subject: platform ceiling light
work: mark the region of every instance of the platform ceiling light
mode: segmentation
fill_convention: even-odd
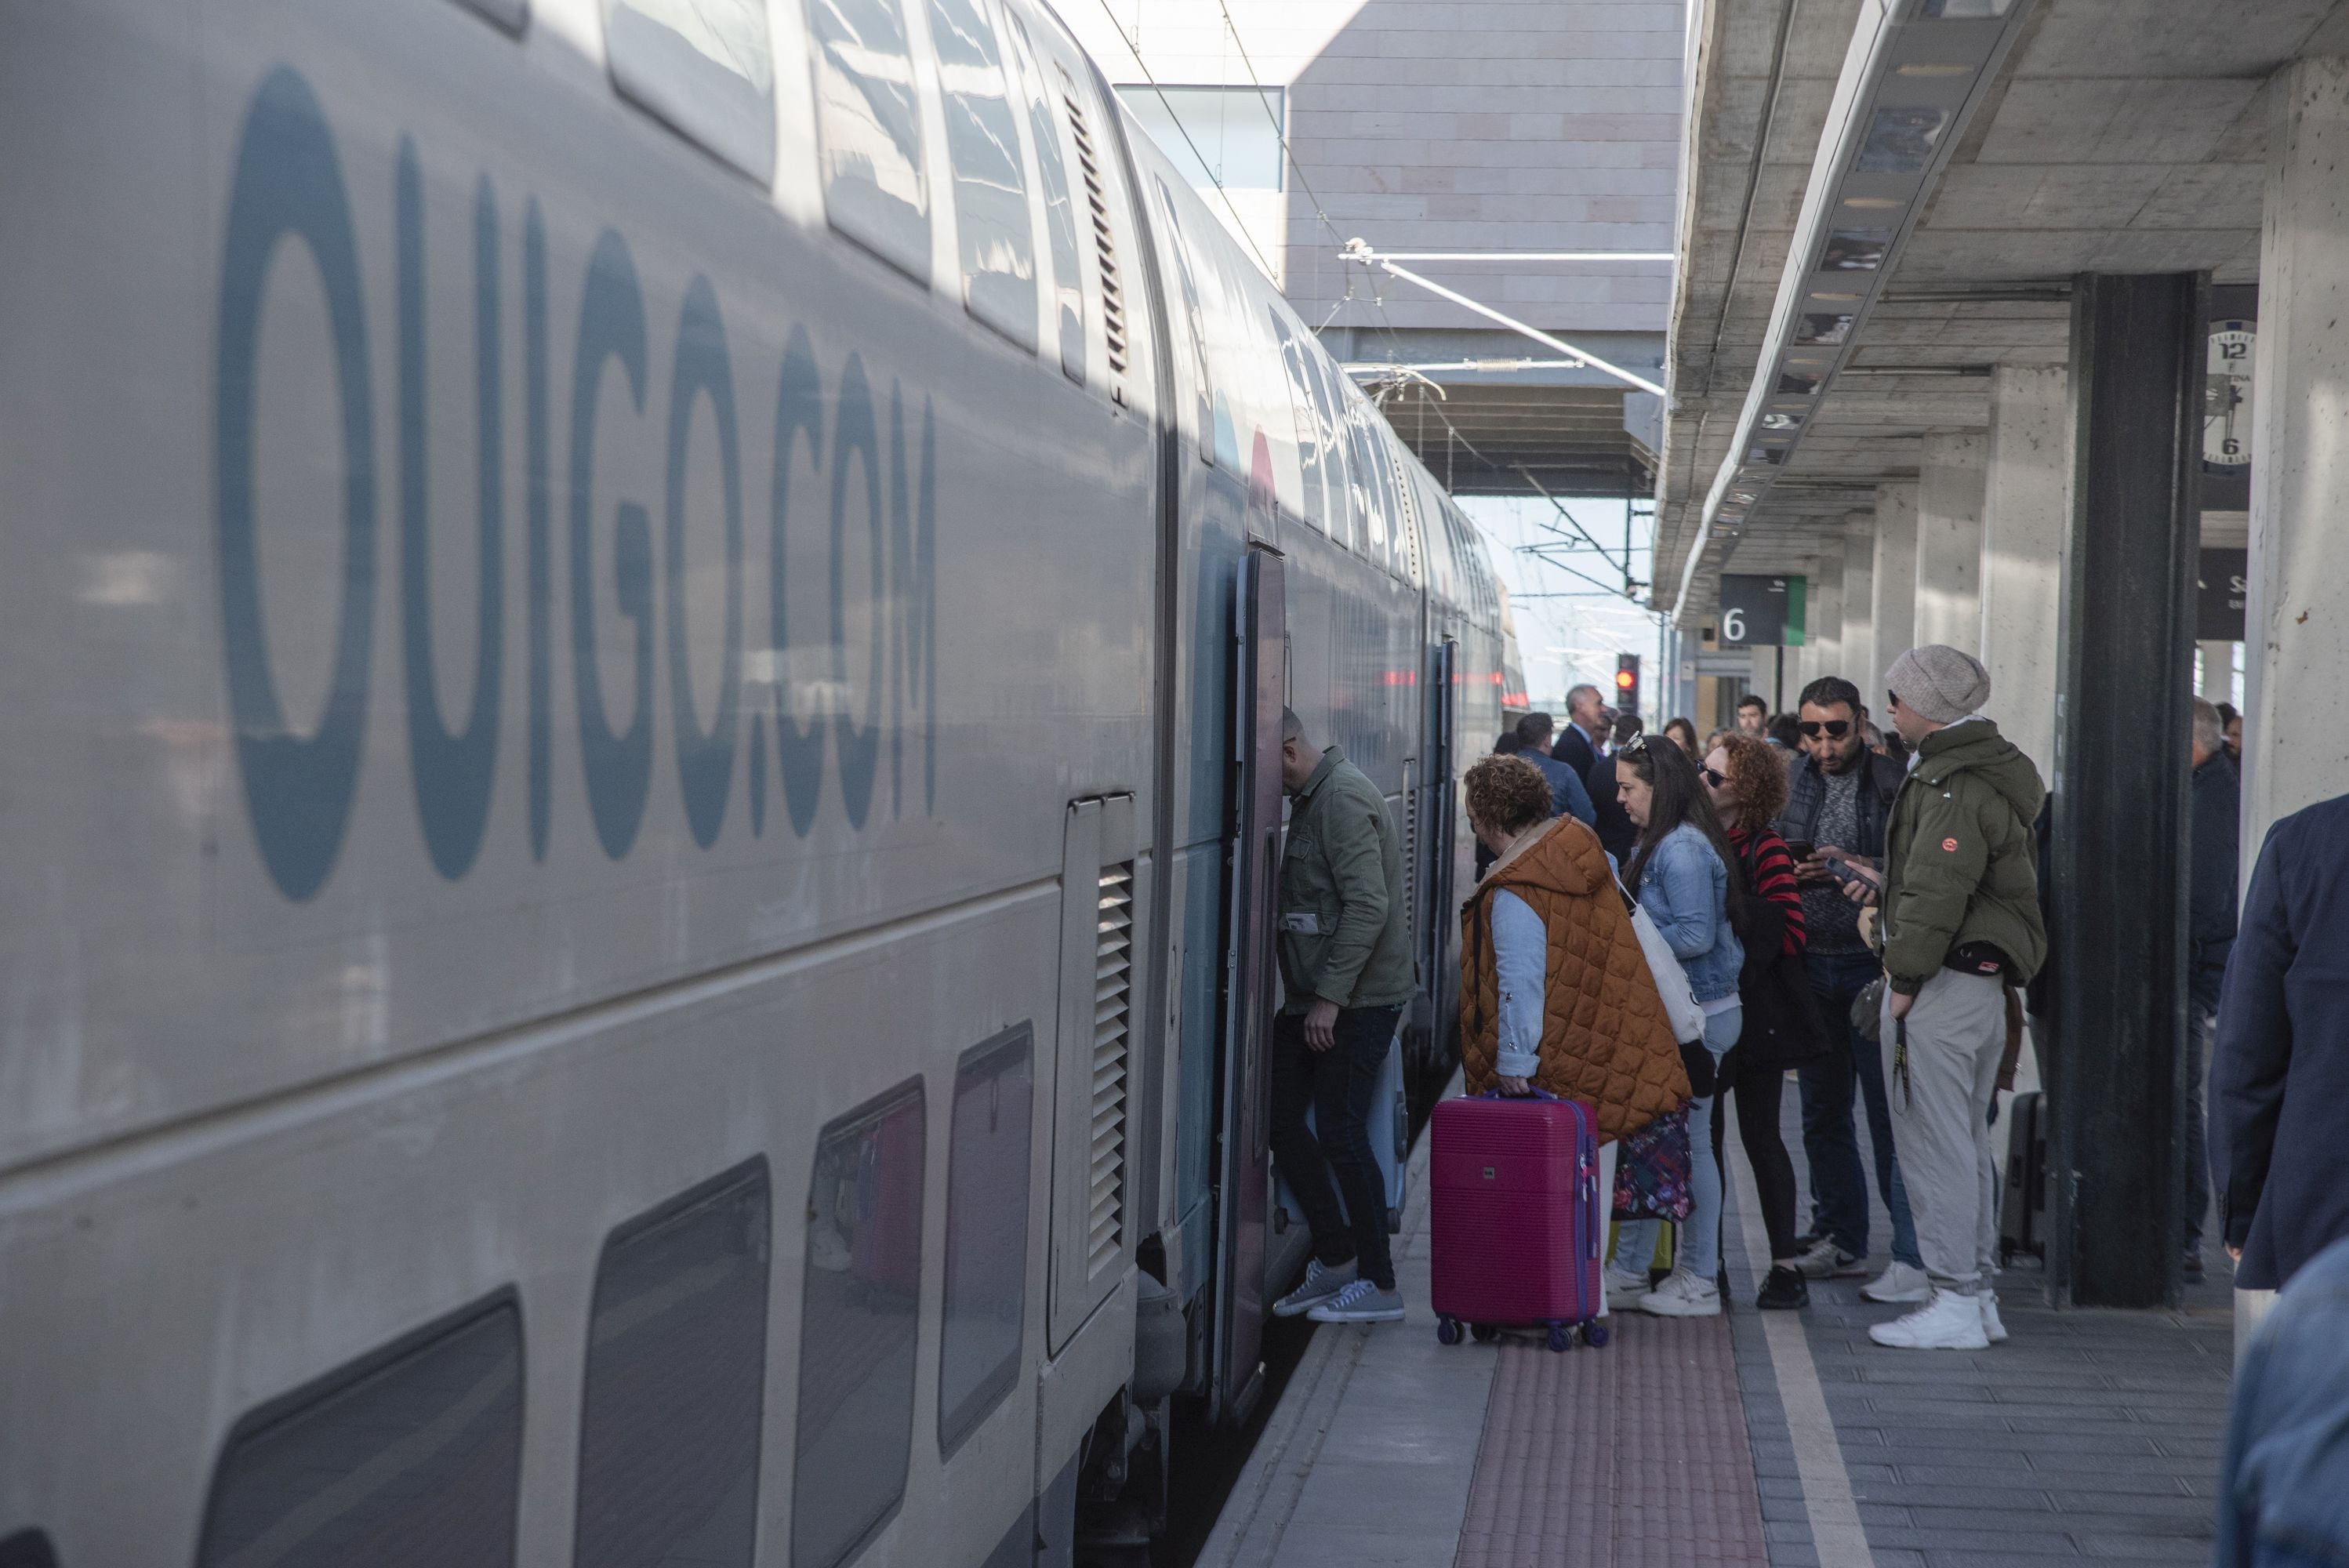
[[[1971,116],[1988,95],[2034,0],[1866,0],[1834,97],[1761,355],[1729,450],[1704,498],[1696,535],[1683,561],[1672,617],[1684,617],[1700,569],[1719,566],[1707,557],[1715,521],[1727,520],[1733,484],[1744,498],[1736,503],[1734,521],[1751,520],[1799,444],[1806,421],[1763,411],[1765,400],[1823,397],[1860,336],[1884,281]]]

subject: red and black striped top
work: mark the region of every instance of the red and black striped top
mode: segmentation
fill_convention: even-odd
[[[1785,908],[1785,953],[1791,957],[1804,953],[1806,937],[1801,897],[1793,858],[1783,839],[1765,826],[1749,834],[1744,830],[1733,830],[1728,836],[1740,855],[1756,892],[1780,903]]]

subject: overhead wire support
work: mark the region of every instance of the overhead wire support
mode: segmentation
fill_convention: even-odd
[[[1531,325],[1402,266],[1369,246],[1365,241],[1356,237],[1346,243],[1346,258],[1401,279],[1470,310],[1557,352],[1576,359],[1632,387],[1660,397],[1667,395],[1661,385],[1613,364],[1590,352]]]

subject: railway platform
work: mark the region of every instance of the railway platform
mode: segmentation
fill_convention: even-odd
[[[1397,1266],[1411,1310],[1404,1325],[1318,1331],[1200,1556],[1201,1568],[1482,1568],[1604,1564],[1618,1568],[1984,1568],[2100,1561],[2149,1564],[2207,1563],[2233,1347],[2231,1299],[2222,1256],[2175,1311],[2062,1310],[2043,1305],[2035,1264],[2020,1263],[1998,1281],[2009,1339],[1981,1353],[1899,1352],[1873,1346],[1865,1329],[1895,1311],[1861,1300],[1858,1279],[1815,1282],[1808,1309],[1762,1315],[1749,1306],[1767,1254],[1743,1157],[1732,1132],[1725,1254],[1737,1296],[1723,1317],[1676,1320],[1619,1313],[1607,1346],[1554,1354],[1532,1337],[1440,1346],[1429,1302],[1424,1136],[1416,1150]],[[1790,1092],[1788,1145],[1800,1161]],[[1879,1207],[1872,1233],[1889,1234]]]

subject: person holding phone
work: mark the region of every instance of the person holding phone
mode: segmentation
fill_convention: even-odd
[[[1775,826],[1795,859],[1807,936],[1806,965],[1826,1032],[1826,1051],[1797,1069],[1812,1196],[1811,1222],[1801,1267],[1812,1279],[1864,1274],[1869,1249],[1869,1199],[1856,1132],[1856,1104],[1864,1094],[1878,1187],[1891,1219],[1891,1259],[1885,1270],[1862,1289],[1868,1299],[1887,1303],[1922,1302],[1930,1293],[1899,1168],[1880,1057],[1868,1041],[1854,1041],[1848,1020],[1852,1000],[1878,975],[1878,965],[1860,932],[1858,915],[1870,875],[1880,866],[1891,803],[1904,777],[1900,765],[1866,748],[1859,690],[1846,679],[1830,676],[1812,682],[1800,695],[1798,724],[1806,752],[1789,761],[1788,800]]]

